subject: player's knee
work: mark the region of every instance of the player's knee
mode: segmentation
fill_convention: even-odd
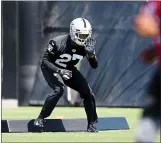
[[[62,96],[64,92],[64,86],[58,86],[53,88],[52,96],[54,96],[58,97],[58,98]]]
[[[156,123],[153,119],[149,118],[143,118],[140,122],[138,128],[136,129],[135,136],[135,141],[137,142],[141,142],[139,143],[144,142],[154,142],[155,140],[156,135],[158,130]]]
[[[83,99],[88,99],[92,100],[94,98],[94,94],[92,90],[89,85],[87,86],[85,87],[87,88],[82,89],[80,92],[80,97]]]
[[[60,86],[62,87],[57,87],[56,91],[55,92],[60,96],[62,96],[64,92],[64,86]]]
[[[89,90],[89,91],[83,94],[81,94],[81,98],[87,100],[85,99],[89,100],[87,99],[92,100],[94,99],[94,95],[92,91],[93,90]]]
[[[87,89],[83,89],[83,90],[78,93],[80,93],[80,97],[83,99],[88,97],[90,93],[91,92]]]

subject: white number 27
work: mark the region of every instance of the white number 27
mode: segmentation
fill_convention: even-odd
[[[75,54],[72,55],[74,56],[72,56],[68,54],[64,54],[60,55],[60,57],[62,59],[58,59],[54,62],[60,66],[67,68],[65,67],[68,65],[64,64],[72,60],[77,60],[78,58],[79,61],[83,59],[83,56]]]

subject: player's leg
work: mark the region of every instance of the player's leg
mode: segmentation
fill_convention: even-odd
[[[75,68],[72,71],[72,78],[70,80],[64,81],[65,84],[71,88],[79,92],[81,96],[81,97],[83,100],[85,111],[87,116],[88,124],[87,130],[90,132],[97,132],[97,130],[95,126],[96,121],[97,123],[98,116],[97,118],[96,107],[95,98],[93,93],[86,80],[82,74]]]
[[[40,113],[37,119],[35,120],[34,125],[39,127],[43,129],[44,125],[43,127],[44,118],[45,118],[49,117],[56,105],[60,98],[63,94],[64,90],[64,85],[63,81],[62,81],[55,75],[49,71],[44,68],[41,69],[44,77],[49,86],[53,89],[53,92],[48,95],[44,103]]]
[[[140,143],[145,142],[154,142],[155,139],[159,129],[160,125],[160,92],[160,70],[158,70],[154,76],[151,83],[149,87],[149,94],[152,95],[153,101],[150,105],[146,106],[144,110],[143,111],[142,115],[138,128],[136,129],[135,138],[136,142]]]

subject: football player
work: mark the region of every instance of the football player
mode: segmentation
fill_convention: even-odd
[[[65,85],[75,90],[80,93],[80,95],[83,100],[85,110],[87,117],[88,124],[87,129],[88,132],[98,132],[96,125],[98,117],[97,118],[95,98],[93,93],[90,87],[85,78],[78,70],[75,65],[85,57],[87,57],[89,63],[92,68],[96,69],[98,65],[98,62],[95,51],[95,44],[96,42],[94,38],[92,38],[92,29],[91,25],[87,19],[81,18],[76,18],[71,22],[70,27],[70,35],[62,35],[52,39],[49,42],[41,63],[41,70],[45,79],[48,84],[54,91],[48,95],[43,106],[39,116],[34,122],[34,125],[38,127],[43,131],[45,118],[49,117],[56,105],[58,101],[62,96],[64,91],[64,87]]]
[[[152,79],[149,87],[148,88],[148,92],[151,96],[153,100],[151,104],[146,106],[143,111],[141,119],[135,134],[135,141],[139,143],[146,142],[154,142],[160,126],[160,97],[161,95],[160,90],[161,86],[160,82],[161,76],[161,36],[160,38],[161,30],[160,26],[161,14],[161,1],[149,1],[145,3],[145,4],[141,9],[138,15],[136,16],[135,21],[135,28],[137,32],[141,35],[146,37],[150,37],[153,39],[153,43],[150,47],[145,49],[141,54],[140,56],[142,61],[145,63],[149,64],[154,62],[154,61],[158,62],[156,64],[156,70]]]

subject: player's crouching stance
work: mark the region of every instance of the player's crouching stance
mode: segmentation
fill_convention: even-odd
[[[35,120],[34,125],[41,128],[43,132],[45,118],[49,117],[56,105],[58,101],[63,94],[65,85],[79,92],[84,104],[85,111],[87,116],[88,123],[87,130],[89,132],[98,132],[96,125],[98,117],[97,118],[95,99],[94,95],[85,78],[77,69],[75,65],[86,56],[92,68],[97,68],[98,62],[96,56],[94,47],[95,45],[95,41],[92,37],[92,29],[91,25],[87,19],[81,18],[76,18],[71,22],[70,27],[70,35],[62,35],[50,40],[49,44],[47,49],[42,60],[41,67],[42,72],[45,79],[48,84],[54,91],[47,97],[40,113],[39,117]]]

